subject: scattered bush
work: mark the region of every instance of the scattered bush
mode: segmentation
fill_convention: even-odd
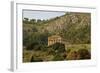
[[[66,51],[68,54],[71,50],[72,49],[67,49]]]
[[[78,53],[78,59],[90,59],[91,57],[90,52],[86,49],[79,49],[77,53]]]
[[[44,61],[42,59],[38,58],[35,59],[32,55],[32,57],[30,61],[31,62],[39,62]]]
[[[86,49],[80,49],[77,51],[71,50],[67,55],[67,60],[76,60],[89,59],[91,58],[90,52]]]
[[[76,51],[70,51],[67,55],[67,60],[77,60],[77,55],[78,55]]]
[[[61,43],[56,43],[50,46],[54,51],[56,53],[62,53],[66,51],[65,49],[65,45]]]
[[[28,50],[34,50],[32,49],[36,50],[40,50],[40,44],[39,46],[37,42],[34,42],[32,43],[25,48]]]
[[[53,61],[59,61],[64,60],[64,57],[62,55],[56,54],[53,59]]]

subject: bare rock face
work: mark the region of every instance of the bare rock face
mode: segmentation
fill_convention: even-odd
[[[89,13],[68,13],[70,14],[66,14],[60,17],[58,17],[55,21],[55,19],[52,21],[46,24],[47,25],[45,29],[49,31],[49,32],[58,31],[58,33],[60,29],[61,30],[65,29],[69,26],[71,25],[76,25],[76,28],[80,27],[78,28],[85,26],[86,25],[90,25],[91,23],[90,18],[91,20],[91,17]],[[72,26],[72,27],[73,27],[74,26]]]
[[[77,23],[79,19],[78,18],[75,14],[71,14],[73,15],[70,15],[71,21],[73,24]]]

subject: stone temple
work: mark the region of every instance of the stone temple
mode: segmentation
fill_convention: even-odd
[[[48,46],[52,45],[56,43],[63,43],[63,41],[62,37],[61,37],[58,35],[55,35],[48,37]]]

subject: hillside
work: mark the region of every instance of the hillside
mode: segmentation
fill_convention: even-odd
[[[23,27],[25,35],[26,38],[26,34],[31,35],[29,36],[33,35],[37,34],[37,33],[42,35],[43,34],[47,40],[48,36],[57,34],[58,35],[62,36],[65,41],[69,43],[76,44],[83,44],[81,43],[87,44],[91,42],[90,37],[91,33],[90,35],[91,31],[90,32],[91,28],[91,23],[90,19],[91,21],[91,17],[90,13],[74,13],[76,12],[72,13],[73,12],[69,13],[66,13],[65,15],[58,17],[56,17],[52,19],[43,21],[41,20],[39,23],[37,22],[33,24],[26,24],[24,23]]]

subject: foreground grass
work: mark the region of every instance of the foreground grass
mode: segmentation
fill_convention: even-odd
[[[55,55],[47,53],[49,52],[47,51],[42,51],[40,50],[36,51],[32,50],[28,51],[30,50],[23,50],[23,61],[24,63],[29,62],[31,61],[32,55],[36,61],[37,63],[38,61],[36,60],[40,60],[41,62],[41,60],[44,61],[53,61],[53,59]],[[70,45],[66,45],[65,50],[66,48],[66,54],[67,54],[71,51],[77,51],[81,49],[85,49],[89,51],[91,54],[91,45],[89,44],[68,44]],[[48,48],[47,48],[48,50],[50,49]],[[66,60],[67,60],[67,59],[66,58]]]
[[[30,62],[32,57],[33,56],[35,60],[36,60],[49,61],[53,59],[54,56],[50,54],[48,54],[48,52],[43,51],[45,52],[41,51],[36,51],[32,50],[30,51],[24,50],[23,55],[23,62]]]
[[[91,49],[91,45],[89,44],[68,44],[70,45],[66,45],[66,50],[70,50],[69,49],[77,51],[77,50],[82,49],[87,49],[90,53]]]

